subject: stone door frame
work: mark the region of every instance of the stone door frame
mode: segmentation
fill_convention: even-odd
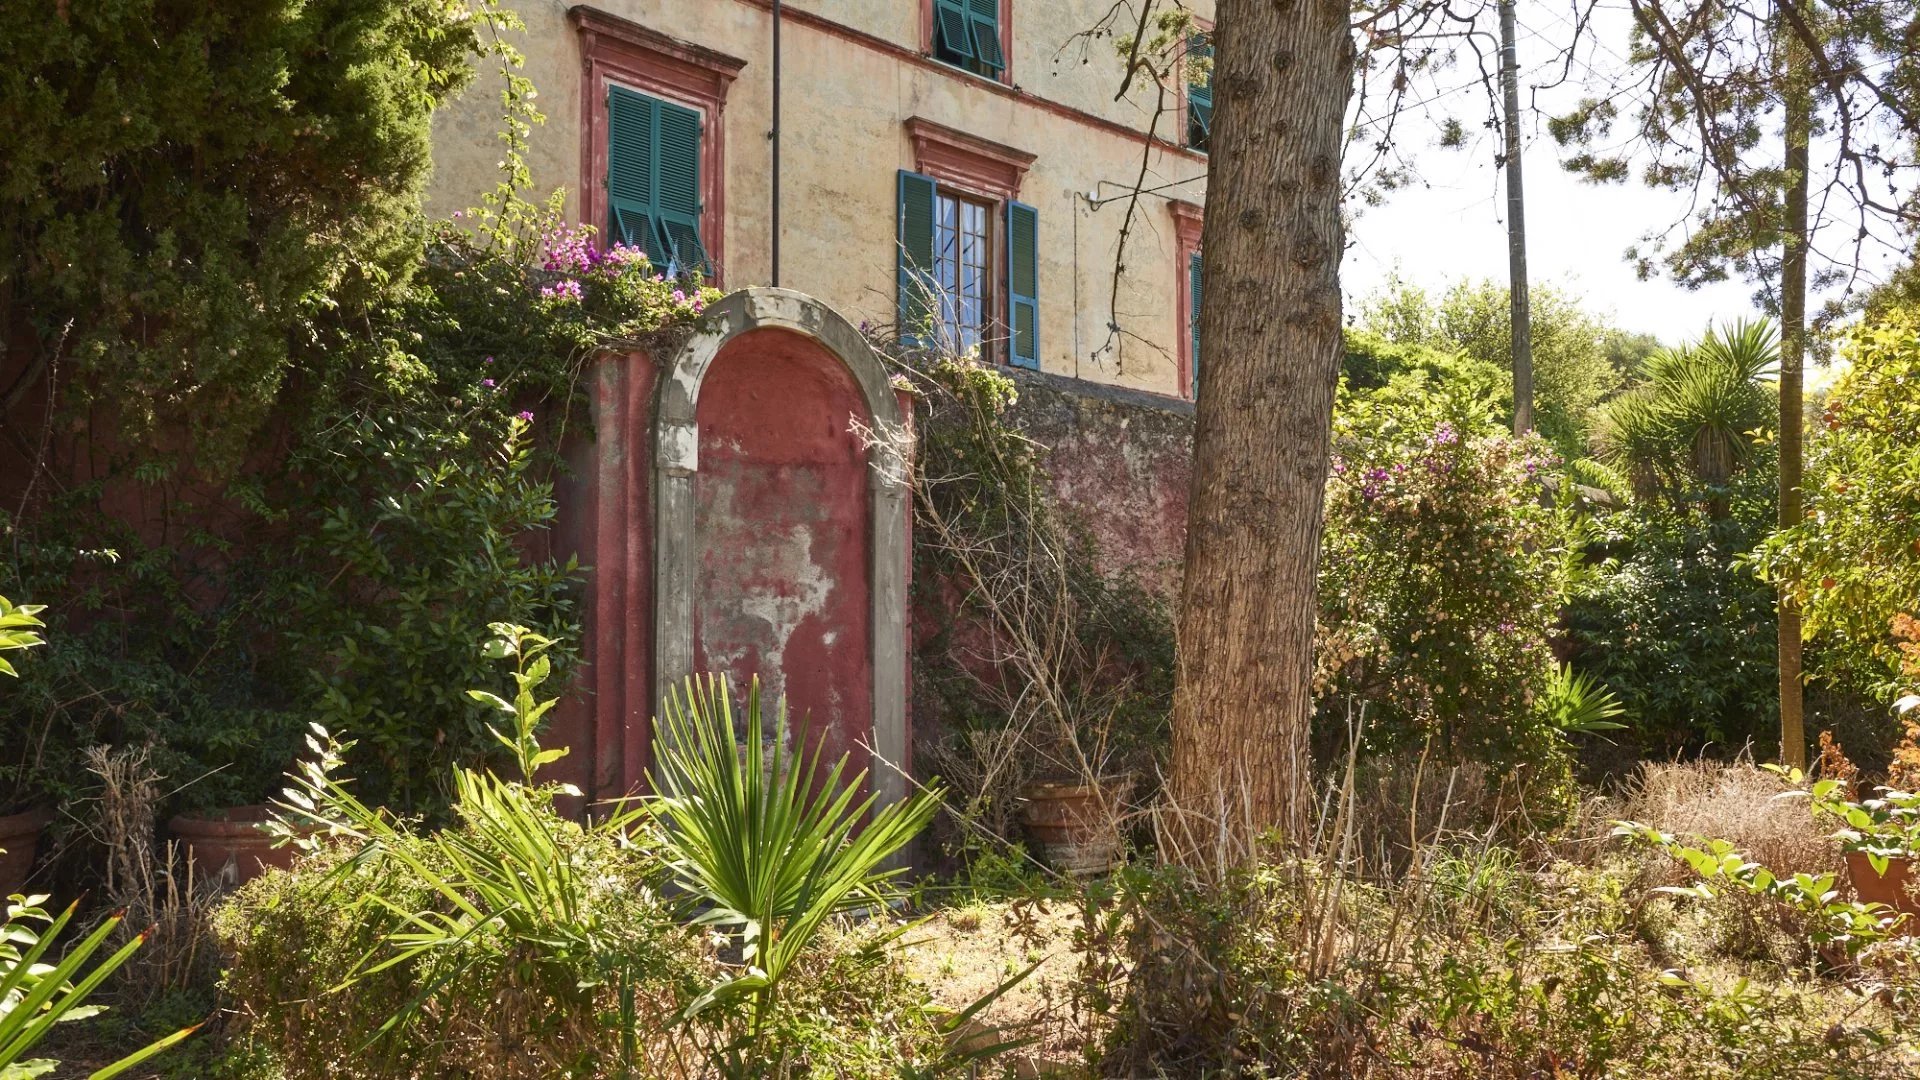
[[[708,308],[702,324],[660,371],[653,429],[654,542],[654,664],[656,707],[693,672],[695,599],[698,561],[694,483],[698,468],[697,398],[713,361],[734,339],[757,330],[778,329],[800,334],[838,358],[859,388],[872,432],[868,453],[871,606],[869,656],[872,679],[872,729],[866,741],[872,755],[868,781],[880,807],[905,798],[907,670],[908,478],[900,443],[907,426],[885,367],[864,337],[843,317],[814,298],[791,290],[761,287],[732,292]]]

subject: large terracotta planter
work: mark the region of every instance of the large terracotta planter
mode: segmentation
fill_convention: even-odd
[[[1023,791],[1022,822],[1049,864],[1064,873],[1077,876],[1100,874],[1112,868],[1122,850],[1116,818],[1131,782],[1121,779],[1093,783],[1034,782]]]
[[[258,876],[268,867],[289,868],[298,852],[290,845],[274,846],[276,838],[267,828],[271,810],[265,805],[247,805],[208,813],[176,816],[169,823],[169,831],[182,843],[186,857],[191,860],[195,880],[221,879],[227,887],[237,887]]]
[[[45,807],[35,807],[0,818],[0,868],[0,898],[22,891],[34,863],[41,834],[51,819],[51,811]]]
[[[1920,919],[1920,905],[1908,890],[1911,880],[1912,860],[1905,858],[1889,858],[1884,875],[1876,873],[1866,853],[1855,851],[1844,852],[1849,876],[1859,900],[1863,902],[1884,904],[1896,911],[1911,916],[1905,929],[1909,934],[1920,930],[1913,923]]]

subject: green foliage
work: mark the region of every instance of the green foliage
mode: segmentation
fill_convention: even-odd
[[[402,283],[420,258],[417,203],[428,172],[431,113],[468,84],[473,56],[493,50],[497,35],[519,21],[492,1],[455,5],[422,0],[276,0],[235,8],[138,0],[130,3],[63,5],[0,26],[0,108],[10,119],[0,139],[0,310],[5,312],[7,348],[41,379],[57,364],[67,406],[129,435],[116,449],[133,452],[155,433],[185,424],[200,467],[233,467],[295,364],[296,326],[339,304],[374,298]]]
[[[1564,530],[1560,516],[1543,504],[1539,478],[1555,464],[1551,451],[1537,438],[1515,439],[1494,426],[1482,401],[1443,391],[1420,399],[1378,401],[1361,396],[1344,402],[1337,414],[1320,577],[1317,686],[1322,734],[1344,727],[1349,701],[1367,702],[1366,737],[1370,750],[1387,751],[1428,741],[1452,760],[1479,760],[1510,768],[1526,765],[1549,787],[1564,773],[1563,736],[1535,706],[1553,668],[1546,642],[1559,602]]]
[[[44,627],[44,623],[37,617],[45,605],[13,604],[5,596],[0,596],[0,654],[21,651],[45,643],[35,628]],[[18,673],[9,658],[0,655],[0,674],[17,677]]]
[[[1627,726],[1615,719],[1625,714],[1625,710],[1614,693],[1587,673],[1575,671],[1571,664],[1557,664],[1549,673],[1540,701],[1540,707],[1551,727],[1569,734],[1621,730]]]
[[[1618,363],[1624,347],[1620,332],[1580,306],[1578,299],[1550,285],[1535,285],[1530,291],[1536,428],[1565,456],[1575,456],[1585,442],[1592,410],[1620,385]],[[1512,405],[1512,359],[1509,290],[1490,281],[1456,283],[1437,302],[1422,289],[1396,279],[1361,305],[1359,328],[1398,345],[1418,345],[1461,354],[1488,372],[1498,372],[1498,399],[1504,418],[1510,422]]]
[[[897,803],[877,807],[875,794],[860,795],[870,778],[865,770],[846,776],[846,755],[827,768],[820,746],[790,751],[785,746],[788,728],[784,699],[777,711],[772,754],[764,748],[758,681],[753,682],[738,728],[724,679],[711,675],[670,696],[656,731],[659,794],[643,805],[658,829],[656,840],[677,884],[701,907],[697,923],[725,927],[738,934],[742,967],[687,1006],[689,1016],[711,1007],[745,1006],[749,1019],[738,1041],[719,1050],[724,1072],[748,1076],[767,1059],[762,1037],[781,1007],[785,981],[831,918],[860,906],[884,906],[886,884],[906,871],[895,859],[928,824],[940,805],[938,791],[920,791]],[[889,947],[893,939],[884,935],[869,944],[874,949]]]
[[[1824,412],[1812,433],[1804,491],[1806,515],[1802,524],[1770,539],[1760,551],[1760,566],[1769,579],[1785,583],[1802,607],[1807,635],[1857,659],[1873,692],[1887,700],[1913,687],[1902,683],[1900,654],[1890,631],[1899,615],[1920,615],[1920,437],[1920,311],[1898,311],[1856,329],[1845,341],[1844,356],[1851,364],[1829,394]]]
[[[1865,853],[1876,874],[1884,875],[1890,859],[1912,859],[1920,856],[1920,795],[1883,787],[1879,797],[1860,800],[1853,799],[1846,782],[1836,779],[1822,779],[1804,789],[1810,808],[1816,816],[1831,817],[1843,826],[1834,836],[1841,841],[1843,851]],[[1783,771],[1788,782],[1798,784],[1805,780],[1797,771]]]
[[[1716,520],[1699,507],[1675,509],[1661,503],[1639,504],[1599,516],[1588,551],[1595,564],[1565,611],[1565,625],[1577,648],[1576,663],[1618,694],[1631,720],[1631,738],[1642,753],[1664,757],[1713,745],[1728,753],[1749,742],[1770,739],[1778,723],[1775,595],[1741,558],[1771,525],[1771,469],[1757,468],[1735,480],[1729,516]]]
[[[1726,489],[1736,474],[1761,460],[1765,434],[1774,421],[1775,391],[1765,383],[1779,359],[1779,344],[1772,325],[1763,320],[1737,323],[1709,331],[1697,344],[1656,351],[1646,359],[1634,384],[1600,409],[1594,438],[1601,460],[1627,476],[1638,498],[1664,498],[1672,504],[1705,497],[1717,513],[1724,514]]]
[[[87,999],[145,943],[145,935],[138,935],[96,961],[95,956],[116,933],[123,916],[109,916],[55,962],[49,952],[78,909],[77,902],[53,918],[40,906],[47,898],[15,895],[7,900],[5,924],[0,924],[0,1080],[27,1080],[52,1073],[60,1064],[50,1059],[25,1057],[47,1038],[56,1024],[86,1019],[102,1012],[104,1007],[86,1004]],[[90,1074],[90,1080],[102,1080],[121,1075],[187,1038],[195,1029],[187,1027]]]

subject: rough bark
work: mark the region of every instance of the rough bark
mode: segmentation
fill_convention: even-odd
[[[1785,165],[1789,174],[1784,203],[1779,391],[1779,458],[1778,523],[1782,531],[1799,525],[1802,519],[1803,410],[1803,366],[1806,343],[1806,308],[1808,243],[1809,153],[1812,102],[1806,78],[1808,58],[1788,33],[1785,109]],[[1778,595],[1778,653],[1782,764],[1804,769],[1808,759],[1803,713],[1802,624],[1789,582],[1781,582]]]
[[[1213,83],[1215,99],[1204,250],[1206,282],[1200,316],[1201,356],[1184,585],[1179,620],[1181,662],[1174,714],[1172,785],[1177,807],[1164,840],[1192,866],[1239,858],[1265,829],[1299,836],[1306,817],[1315,589],[1333,400],[1341,349],[1341,298],[1339,288],[1342,121],[1353,83],[1349,6],[1319,0],[1221,0],[1217,8]]]

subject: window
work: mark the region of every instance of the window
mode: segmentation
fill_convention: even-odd
[[[1188,361],[1186,379],[1186,396],[1197,397],[1200,355],[1200,326],[1199,319],[1202,295],[1202,254],[1196,250],[1189,255],[1187,269],[1187,287],[1189,300],[1188,335]]]
[[[1191,398],[1196,397],[1201,342],[1199,319],[1202,296],[1203,259],[1201,249],[1205,210],[1199,205],[1179,200],[1169,200],[1168,209],[1173,219],[1176,259],[1175,276],[1179,283],[1175,308],[1177,313],[1178,359],[1177,385],[1180,396]]]
[[[942,190],[935,189],[933,270],[938,317],[934,320],[938,346],[959,355],[983,347],[989,335],[991,303],[991,251],[988,224],[990,207]]]
[[[1007,65],[1002,37],[1001,0],[931,0],[932,28],[932,53],[941,61],[991,79],[1002,80]]]
[[[579,93],[581,141],[579,221],[597,229],[602,243],[625,242],[645,249],[664,270],[670,262],[676,271],[700,268],[715,282],[725,274],[725,123],[728,89],[747,61],[674,38],[582,4],[567,13],[580,38],[585,79]]]
[[[1186,92],[1186,143],[1189,148],[1203,152],[1207,152],[1213,105],[1212,90],[1214,53],[1210,30],[1194,33],[1189,37],[1184,72]]]
[[[643,249],[655,266],[671,276],[696,273],[711,277],[712,270],[701,236],[700,168],[701,116],[694,110],[615,85],[608,88],[607,235],[611,241]]]
[[[1038,286],[1038,211],[1008,198],[1004,203],[948,187],[929,176],[904,170],[899,173],[899,321],[902,340],[911,345],[959,354],[976,349],[982,358],[1038,369],[1039,363]]]

